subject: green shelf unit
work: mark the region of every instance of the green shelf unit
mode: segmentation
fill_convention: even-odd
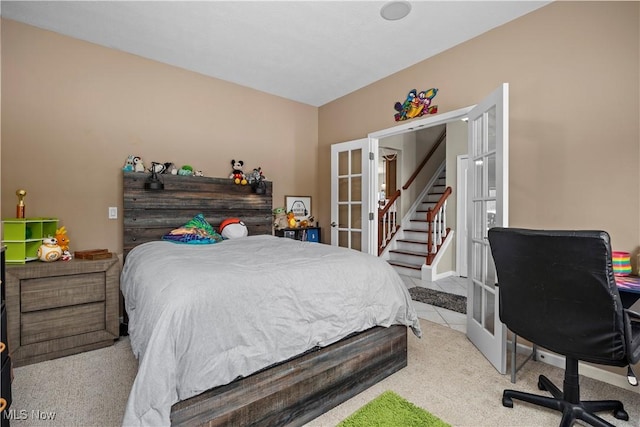
[[[36,217],[32,218],[11,218],[3,220],[3,244],[6,248],[5,256],[7,264],[24,264],[29,261],[38,260],[37,253],[44,237],[54,236],[58,225],[58,219],[47,217]]]

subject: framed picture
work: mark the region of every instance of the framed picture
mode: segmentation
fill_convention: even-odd
[[[293,211],[295,219],[298,220],[308,219],[311,215],[311,196],[285,196],[285,207],[287,212]]]

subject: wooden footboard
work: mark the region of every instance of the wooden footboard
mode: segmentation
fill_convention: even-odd
[[[171,409],[171,423],[175,426],[241,426],[258,425],[281,426],[300,426],[347,400],[407,365],[407,326],[396,325],[388,328],[376,327],[340,341],[330,346],[306,354],[250,376],[213,389],[192,398],[176,403]]]

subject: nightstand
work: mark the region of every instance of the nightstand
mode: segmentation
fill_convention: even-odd
[[[301,227],[299,228],[288,228],[280,229],[275,231],[275,235],[278,237],[282,237],[289,238],[297,240],[321,243],[321,227]]]
[[[58,261],[49,263],[37,261],[6,267],[6,306],[9,341],[11,345],[11,358],[14,367],[51,359],[111,345],[119,336],[119,279],[120,269],[118,257],[109,259]]]

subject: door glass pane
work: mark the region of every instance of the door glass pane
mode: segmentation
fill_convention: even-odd
[[[482,288],[478,284],[474,282],[473,291],[473,319],[482,325],[482,309],[481,311],[482,303]]]
[[[362,227],[362,205],[358,204],[352,204],[351,207],[351,224],[350,228],[359,229],[363,228]]]
[[[483,201],[474,201],[473,204],[474,216],[473,218],[474,224],[472,232],[474,233],[472,237],[476,239],[480,239],[485,236],[483,234],[484,226],[483,228],[484,220],[484,216]]]
[[[347,228],[350,226],[349,221],[349,205],[347,204],[342,204],[338,206],[338,227],[341,228]]]
[[[362,236],[360,232],[354,231],[355,232],[351,232],[351,248],[360,251],[362,250],[361,240],[362,242]]]
[[[342,176],[350,174],[349,173],[349,152],[347,151],[342,151],[338,153],[338,160],[337,158],[338,165],[337,169],[338,171],[338,175]]]
[[[483,244],[476,242],[471,243],[473,246],[474,258],[476,261],[473,265],[473,275],[472,277],[474,281],[483,282],[483,266],[484,262],[483,257]]]
[[[484,317],[485,323],[485,327],[490,334],[495,335],[495,301],[494,294],[488,290],[486,290],[484,295],[486,304]]]
[[[348,238],[349,236],[347,231],[339,231],[338,234],[338,246],[343,247],[349,247],[348,242]]]
[[[360,176],[356,176],[351,179],[351,200],[354,201],[362,201],[362,179]]]
[[[474,160],[474,180],[475,180],[473,192],[474,197],[478,198],[484,196],[483,192],[484,180],[484,163],[482,158]]]
[[[487,244],[486,248],[487,254],[486,259],[487,257],[487,276],[486,283],[487,287],[493,289],[495,292],[495,285],[497,281],[497,276],[493,259],[490,252],[490,248]]]
[[[351,151],[351,174],[361,174],[362,172],[362,150],[360,149],[356,149]]]
[[[474,137],[476,142],[473,148],[473,155],[475,156],[479,155],[482,151],[483,129],[483,123],[482,116],[474,121],[473,130],[475,135]]]
[[[349,200],[349,178],[339,178],[338,181],[338,202],[345,202]]]
[[[496,197],[496,161],[495,154],[490,154],[487,158],[487,178],[488,192],[487,197]]]
[[[496,224],[496,201],[494,200],[490,200],[486,202],[487,212],[487,219],[486,228],[484,231],[484,237],[488,236],[487,230],[495,226]]]
[[[487,113],[487,124],[488,134],[487,147],[490,152],[496,149],[496,107],[492,106],[490,110]]]

